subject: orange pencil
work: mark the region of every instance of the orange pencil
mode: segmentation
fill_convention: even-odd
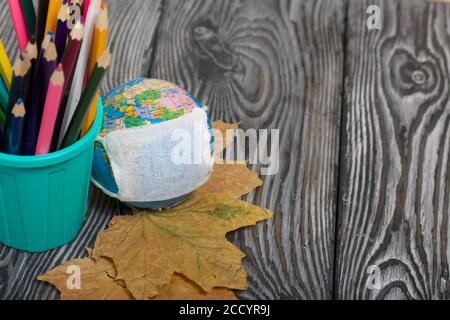
[[[47,16],[45,30],[45,34],[46,34],[50,31],[56,33],[57,17],[60,9],[62,5],[62,0],[50,0],[49,3],[48,11]]]
[[[55,126],[56,119],[62,98],[64,83],[65,81],[64,76],[64,72],[62,64],[59,64],[52,76],[50,80],[41,123],[35,155],[41,155],[48,154],[50,150],[52,138]]]
[[[108,13],[108,9],[106,3],[102,3],[101,11],[100,12],[95,26],[91,50],[90,53],[86,77],[90,75],[95,66],[96,62],[104,51],[106,50],[107,43],[107,39],[109,28]],[[89,131],[94,120],[96,115],[98,96],[97,94],[90,107],[81,131],[81,136],[83,136]]]
[[[9,7],[13,22],[19,46],[20,52],[24,51],[29,41],[29,37],[27,31],[24,17],[21,6],[19,0],[8,0]]]

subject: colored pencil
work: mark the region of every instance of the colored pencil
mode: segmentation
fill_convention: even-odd
[[[12,67],[9,59],[5,49],[3,43],[0,38],[0,75],[4,82],[8,90],[9,90],[11,86],[12,76]]]
[[[67,26],[67,22],[69,18],[70,13],[69,11],[69,7],[67,4],[63,4],[60,9],[57,19],[57,25],[55,41],[56,46],[58,55],[58,61],[59,63],[62,59],[66,45],[67,38],[69,31],[68,27]]]
[[[79,7],[80,9],[83,5],[83,0],[71,0],[70,3],[71,5],[75,5]],[[82,13],[81,11],[80,13]]]
[[[68,45],[63,58],[64,74],[67,83],[67,79],[72,79],[75,70],[81,47],[83,42],[84,32],[84,27],[79,21],[70,34],[69,39]],[[64,89],[70,89],[66,84]]]
[[[8,0],[8,4],[9,6],[12,19],[20,51],[24,51],[29,41],[29,38],[22,9],[20,5],[20,0]]]
[[[45,53],[45,50],[49,43],[53,38],[54,40],[54,33],[51,31],[50,31],[46,34],[45,34],[44,38],[41,44],[40,52],[40,56],[42,56],[43,58],[43,54]]]
[[[79,22],[78,22],[70,34],[69,38],[69,42],[67,46],[62,62],[64,69],[64,75],[65,79],[64,88],[64,94],[56,122],[55,127],[52,143],[51,150],[54,151],[57,149],[59,143],[59,139],[65,112],[67,103],[69,96],[69,92],[68,92],[71,87],[74,72],[81,47],[83,41],[84,29],[83,25]]]
[[[5,111],[2,109],[0,109],[0,138],[4,136],[5,131],[6,127],[7,117]]]
[[[34,155],[39,131],[39,126],[41,122],[46,97],[48,93],[50,79],[56,69],[57,61],[57,51],[54,42],[50,40],[45,50],[44,56],[40,62],[38,79],[36,80],[40,83],[35,92],[31,106],[27,111],[26,127],[24,136],[22,155]]]
[[[83,6],[83,16],[86,17],[89,9],[91,0],[85,0]]]
[[[39,73],[39,66],[42,65],[42,61],[44,57],[45,51],[49,43],[49,42],[53,40],[54,33],[50,31],[45,35],[40,48],[39,53],[37,60],[37,66],[34,71],[33,78],[34,80],[38,79]],[[33,93],[36,94],[38,93],[37,88],[40,84],[40,81],[34,81],[33,86]]]
[[[32,40],[31,39],[23,53],[24,59],[28,59],[31,65],[29,71],[26,76],[24,80],[24,86],[23,91],[21,97],[23,98],[25,106],[28,106],[30,103],[33,84],[34,73],[37,59],[38,55],[37,46],[34,40],[34,35]]]
[[[59,107],[61,102],[63,92],[64,78],[64,73],[62,64],[59,64],[56,70],[53,74],[50,81],[49,88],[46,99],[44,109],[41,125],[40,127],[38,140],[35,154],[38,155],[48,154],[50,152],[51,142]]]
[[[41,45],[46,33],[45,31],[47,18],[47,14],[49,5],[49,1],[47,0],[38,0],[37,18],[36,29],[36,34],[35,38],[39,49],[41,48]]]
[[[23,100],[21,97],[16,102],[8,116],[6,127],[6,134],[5,153],[13,155],[20,155],[22,140],[25,119],[26,111]]]
[[[35,9],[33,3],[33,1],[27,0],[21,0],[21,5],[23,12],[25,20],[27,30],[29,37],[34,36],[35,36],[36,32],[36,14]]]
[[[8,103],[8,91],[5,84],[4,84],[3,80],[0,79],[0,108],[2,111],[6,111]]]
[[[68,127],[80,99],[84,83],[84,77],[86,72],[93,35],[94,27],[96,21],[99,13],[101,4],[100,0],[92,0],[86,21],[83,43],[80,52],[69,96],[61,129],[60,139],[62,139]]]
[[[25,55],[31,60],[36,60],[38,56],[38,51],[36,42],[33,36],[28,43],[23,53]]]
[[[100,56],[106,48],[107,42],[107,38],[109,26],[108,15],[108,9],[106,3],[103,3],[96,24],[93,37],[91,50],[89,58],[88,67],[86,74],[86,81],[90,74],[91,74],[96,62]],[[82,128],[81,135],[83,136],[89,131],[94,120],[96,115],[98,96],[98,92],[95,98],[94,98],[89,110]]]
[[[62,4],[62,0],[49,0],[48,10],[46,20],[45,33],[49,32],[50,31],[56,32],[57,17]]]
[[[111,54],[109,49],[107,49],[98,60],[91,75],[88,80],[85,90],[84,90],[78,105],[61,144],[61,148],[66,148],[75,143],[79,135],[85,118],[89,108],[94,98],[104,76],[111,62]]]
[[[36,124],[37,120],[42,101],[45,97],[44,88],[44,79],[43,75],[45,66],[44,58],[47,48],[52,40],[53,32],[48,32],[45,36],[42,44],[35,72],[32,94],[33,98],[30,103],[27,107],[28,110],[26,120],[26,124],[23,147],[22,154],[25,155],[31,155],[35,153],[33,147],[35,139],[34,136],[36,136],[39,129],[35,128],[39,125]]]
[[[32,155],[34,151],[33,148],[33,144],[34,138],[30,137],[30,134],[34,132],[36,133],[38,129],[35,129],[37,125],[35,124],[36,118],[35,120],[36,115],[42,114],[43,103],[45,102],[45,98],[44,75],[44,56],[47,48],[52,40],[53,42],[53,32],[48,32],[45,36],[43,40],[35,70],[34,77],[34,81],[33,85],[32,94],[33,98],[27,107],[26,127],[25,132],[23,148],[23,155]]]
[[[99,87],[111,62],[111,50],[106,47],[109,29],[108,6],[101,0],[7,0],[16,35],[20,54],[12,67],[7,53],[0,38],[0,150],[14,155],[37,155],[46,154],[70,146],[89,131],[96,116]]]
[[[8,104],[6,109],[6,113],[9,114],[12,108],[19,98],[21,98],[24,92],[25,86],[25,82],[29,74],[31,67],[31,63],[29,59],[24,58],[23,54],[20,54],[15,63],[13,67],[13,77],[11,87],[9,94]]]
[[[102,3],[95,25],[92,38],[92,43],[87,70],[87,76],[91,73],[97,61],[101,54],[105,51],[107,42],[108,31],[109,27],[108,12],[108,8],[106,3]]]

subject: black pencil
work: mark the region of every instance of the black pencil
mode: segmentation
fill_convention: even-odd
[[[41,46],[41,44],[45,35],[45,31],[47,16],[48,8],[49,4],[49,0],[38,0],[37,18],[36,27],[36,35],[35,37],[38,47],[39,50]]]
[[[23,98],[25,106],[29,106],[32,98],[32,92],[33,84],[35,80],[35,75],[36,63],[38,55],[37,45],[36,44],[33,35],[23,54],[24,58],[29,60],[31,64],[30,69],[26,76],[25,81],[25,85],[21,97]]]
[[[5,153],[13,155],[20,155],[21,149],[23,132],[24,128],[25,116],[26,112],[23,100],[22,98],[19,98],[9,114],[6,127]]]
[[[25,88],[25,83],[29,74],[31,67],[31,63],[28,58],[24,58],[22,53],[17,59],[13,67],[13,77],[10,91],[9,95],[8,104],[6,109],[6,113],[9,114],[14,105],[17,101],[23,95]]]

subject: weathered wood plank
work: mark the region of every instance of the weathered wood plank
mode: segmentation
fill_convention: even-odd
[[[280,129],[280,169],[277,175],[264,177],[264,187],[248,197],[250,201],[274,211],[274,218],[253,228],[238,232],[231,239],[248,255],[244,265],[249,273],[249,290],[240,294],[240,298],[283,299],[331,299],[332,292],[334,240],[341,97],[343,74],[343,52],[344,10],[343,1],[328,0],[322,1],[303,0],[295,1],[262,0],[238,1],[183,1],[171,0],[164,3],[155,58],[151,75],[181,84],[209,106],[212,118],[241,122],[244,129],[254,128],[261,129]]]
[[[67,246],[42,254],[29,254],[10,249],[0,245],[0,299],[53,299],[58,297],[57,293],[52,286],[35,280],[36,276],[45,273],[62,262],[74,258],[85,256],[85,247],[92,246],[98,232],[106,227],[111,218],[117,211],[117,202],[92,187],[90,195],[89,206],[86,220],[80,233],[77,238]],[[131,1],[119,0],[108,0],[110,18],[112,23],[110,41],[115,41],[114,62],[108,73],[104,88],[111,88],[133,77],[144,76],[148,73],[155,31],[159,20],[161,0],[135,0]],[[11,58],[16,54],[17,50],[14,32],[7,8],[7,0],[0,0],[0,35],[6,46]]]
[[[449,238],[449,213],[450,161],[449,157],[450,119],[449,85],[450,55],[450,6],[417,0],[371,1],[350,0],[347,25],[346,76],[346,95],[344,113],[344,128],[339,211],[338,253],[336,279],[336,297],[340,299],[450,299],[449,262],[450,249]],[[367,30],[366,25],[366,9],[373,4],[379,5],[384,16],[382,30]],[[378,281],[376,270],[372,277],[366,273],[380,268]]]

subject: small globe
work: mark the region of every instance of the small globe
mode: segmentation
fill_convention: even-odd
[[[182,117],[190,113],[196,108],[205,108],[198,100],[187,91],[172,83],[155,79],[138,78],[121,85],[105,95],[103,99],[104,117],[103,129],[100,134],[100,139],[115,131],[144,126],[153,126]],[[119,191],[106,150],[101,142],[96,141],[94,151],[92,181],[110,196],[117,197]],[[127,204],[137,207],[155,209],[171,207],[181,202],[187,197],[189,193],[172,199],[163,199],[159,201],[127,202]],[[211,124],[208,117],[208,127],[211,138],[210,143],[211,157],[213,157],[214,141]]]

